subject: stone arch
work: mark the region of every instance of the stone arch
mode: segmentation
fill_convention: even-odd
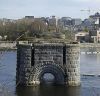
[[[46,73],[50,73],[53,74],[55,78],[55,82],[53,83],[58,84],[65,84],[65,74],[63,68],[60,68],[62,67],[56,64],[42,64],[44,65],[40,65],[34,68],[34,69],[30,76],[31,76],[30,79],[31,77],[31,81],[33,84],[38,82],[39,83],[43,83],[42,78],[43,80],[42,76]]]

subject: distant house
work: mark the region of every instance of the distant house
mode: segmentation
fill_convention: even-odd
[[[82,24],[82,20],[77,18],[76,19],[72,19],[72,25],[77,26],[77,25],[81,25]]]
[[[89,16],[94,19],[95,19],[95,22],[92,29],[89,31],[90,41],[91,42],[96,43],[100,43],[100,14],[98,13],[94,14],[96,15]]]
[[[87,42],[89,41],[89,33],[87,32],[82,32],[84,31],[80,32],[79,32],[75,34],[75,41],[82,42],[80,43]]]
[[[90,31],[89,30],[90,42],[96,43],[100,43],[100,27],[98,30],[95,29]]]
[[[25,19],[34,19],[34,16],[25,16]]]

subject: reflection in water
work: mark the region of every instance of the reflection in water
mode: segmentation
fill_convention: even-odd
[[[80,87],[73,87],[59,86],[54,86],[46,85],[48,86],[44,85],[46,86],[40,85],[42,86],[28,87],[19,87],[15,90],[17,90],[17,95],[20,96],[81,96],[80,94],[81,90],[80,92]]]

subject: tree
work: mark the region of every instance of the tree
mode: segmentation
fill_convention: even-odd
[[[31,24],[30,29],[31,34],[33,34],[33,36],[40,37],[41,37],[42,33],[47,31],[47,27],[46,23],[38,19],[36,20]]]
[[[70,31],[66,30],[61,33],[65,34],[65,39],[69,40],[70,41],[74,41],[74,33]]]

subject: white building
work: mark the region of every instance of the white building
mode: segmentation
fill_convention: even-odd
[[[75,34],[75,41],[82,42],[88,42],[89,40],[89,33],[85,32],[81,31],[83,32],[77,32],[79,33]]]

